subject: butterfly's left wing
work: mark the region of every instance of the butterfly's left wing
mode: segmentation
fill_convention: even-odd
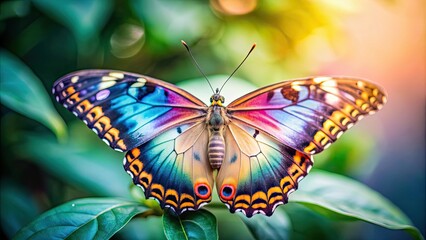
[[[203,102],[187,92],[169,83],[146,76],[137,74],[113,70],[83,70],[66,75],[55,82],[52,90],[57,101],[78,117],[106,143],[112,148],[119,151],[128,151],[150,140],[159,134],[179,124],[196,121],[205,118],[207,106]]]
[[[386,95],[380,87],[370,82],[360,79],[321,77],[316,77],[282,82],[262,88],[246,95],[230,103],[227,108],[228,115],[231,121],[246,124],[270,136],[285,145],[310,155],[319,153],[325,149],[358,121],[368,114],[372,114],[381,108],[386,101]]]

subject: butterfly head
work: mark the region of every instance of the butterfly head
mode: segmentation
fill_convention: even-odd
[[[216,89],[216,93],[213,94],[210,99],[211,105],[212,106],[223,106],[221,105],[225,102],[225,98],[221,95],[220,96],[219,89]]]

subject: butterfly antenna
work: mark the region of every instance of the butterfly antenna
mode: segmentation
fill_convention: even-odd
[[[207,81],[209,85],[212,90],[213,94],[215,93],[213,88],[210,82],[207,77],[201,69],[197,62],[193,56],[191,51],[188,45],[187,45],[185,41],[181,40],[181,43],[184,45],[192,59],[195,65],[199,71],[205,78]]]
[[[220,93],[222,89],[229,80],[242,65],[246,60],[251,53],[254,49],[256,46],[256,44],[254,43],[248,53],[242,61],[237,67],[231,74],[224,83],[220,89],[219,92]]]

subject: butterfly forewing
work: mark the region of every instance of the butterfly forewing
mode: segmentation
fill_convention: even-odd
[[[145,76],[125,72],[105,70],[84,70],[68,74],[55,82],[53,90],[56,100],[81,119],[105,142],[111,147],[120,151],[126,151],[134,148],[153,138],[160,133],[180,123],[205,117],[207,107],[204,103],[185,91],[171,84]]]
[[[259,89],[240,98],[229,104],[227,108],[230,119],[249,125],[271,136],[283,144],[308,154],[315,154],[321,152],[337,139],[348,129],[365,116],[379,110],[386,101],[385,92],[378,86],[364,80],[357,79],[343,78],[317,77],[283,82]]]

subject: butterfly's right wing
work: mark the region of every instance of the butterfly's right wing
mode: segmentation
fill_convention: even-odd
[[[211,201],[212,197],[213,175],[213,171],[210,166],[207,156],[208,132],[206,123],[203,121],[197,121],[176,126],[166,131],[155,138],[135,148],[127,153],[123,162],[125,170],[132,176],[133,182],[144,190],[146,197],[156,199],[160,204],[162,208],[170,208],[179,214],[187,210],[197,210],[203,205]]]

